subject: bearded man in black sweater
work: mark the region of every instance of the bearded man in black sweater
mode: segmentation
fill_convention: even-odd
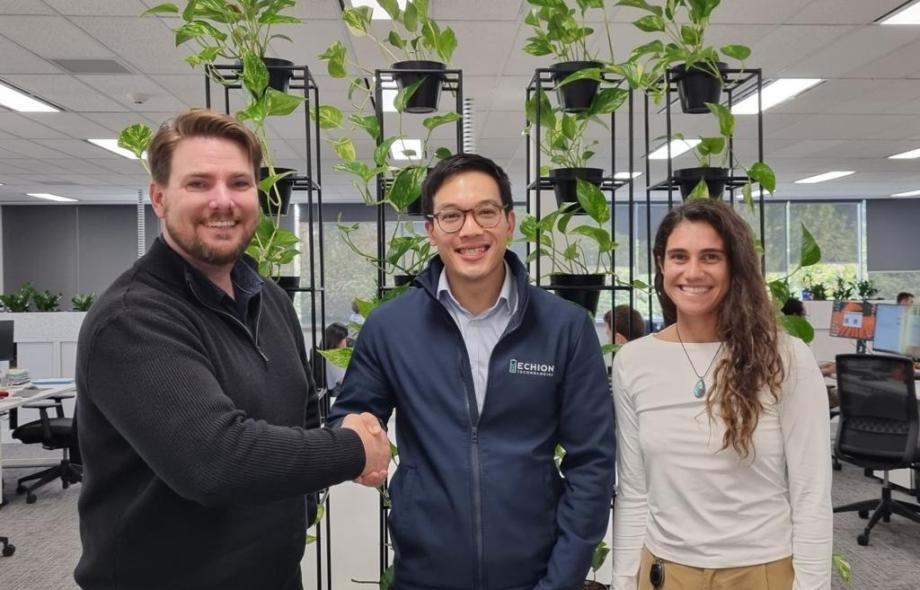
[[[288,296],[276,284],[260,279],[254,261],[243,253],[258,224],[257,172],[262,154],[254,134],[230,117],[199,109],[184,112],[160,128],[147,151],[153,179],[149,194],[163,231],[149,251],[110,287],[89,312],[80,332],[77,363],[78,400],[76,417],[85,471],[78,509],[83,552],[74,575],[84,590],[147,589],[302,589],[300,569],[307,525],[305,494],[351,479],[374,486],[385,480],[390,446],[375,417],[350,414],[340,430],[321,429],[300,325]]]

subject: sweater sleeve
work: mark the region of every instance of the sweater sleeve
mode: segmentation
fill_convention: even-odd
[[[831,582],[833,522],[831,495],[831,476],[829,410],[826,389],[815,359],[805,344],[798,339],[791,339],[791,359],[784,388],[780,418],[786,458],[793,527],[792,534],[794,579],[794,590],[830,590]]]
[[[622,349],[613,360],[613,388],[616,422],[617,446],[617,489],[613,533],[613,571],[612,590],[636,590],[638,586],[638,572],[646,531],[648,509],[645,471],[639,437],[638,420],[634,402],[626,386],[624,362],[626,355]]]
[[[80,346],[85,348],[81,394],[91,401],[155,474],[180,496],[207,506],[260,503],[301,495],[356,477],[362,470],[365,461],[362,443],[354,432],[274,425],[245,415],[222,390],[207,356],[203,353],[196,330],[181,318],[121,311],[100,324]]]

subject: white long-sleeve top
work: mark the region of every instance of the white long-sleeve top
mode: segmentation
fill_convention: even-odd
[[[833,527],[828,403],[825,386],[812,353],[800,339],[780,336],[786,372],[778,405],[766,389],[762,394],[765,405],[753,437],[754,452],[744,460],[732,449],[720,450],[725,429],[715,407],[712,421],[705,410],[705,399],[694,398],[693,391],[697,379],[679,342],[667,342],[652,334],[627,344],[616,354],[613,366],[613,383],[616,412],[618,485],[615,509],[613,555],[613,590],[636,590],[642,545],[663,559],[700,568],[740,567],[764,563],[792,556],[795,575],[794,590],[830,590]],[[704,371],[720,347],[717,343],[684,343],[697,371]],[[706,378],[707,391],[712,390],[712,370]]]

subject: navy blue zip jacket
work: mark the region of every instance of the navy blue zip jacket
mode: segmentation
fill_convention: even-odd
[[[517,285],[518,308],[491,356],[486,397],[481,415],[477,409],[469,359],[459,328],[435,295],[443,263],[436,257],[408,292],[374,310],[363,326],[330,422],[337,422],[349,413],[370,411],[385,424],[395,408],[399,467],[391,483],[392,510],[388,519],[395,552],[394,590],[580,590],[590,565],[593,550],[606,531],[612,492],[615,451],[612,404],[601,349],[592,323],[586,311],[528,283],[525,267],[512,252],[505,256]],[[566,449],[561,478],[553,462],[556,444]]]

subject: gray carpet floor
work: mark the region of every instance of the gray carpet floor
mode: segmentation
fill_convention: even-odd
[[[18,549],[13,557],[0,558],[0,590],[75,590],[72,572],[80,553],[76,506],[80,485],[63,490],[59,484],[52,484],[39,491],[37,503],[31,505],[25,504],[25,497],[15,495],[15,480],[29,471],[17,469],[4,470],[4,496],[10,504],[0,509],[0,535],[9,536]],[[879,523],[873,531],[870,546],[859,547],[855,537],[862,531],[865,522],[854,513],[835,515],[835,550],[844,554],[852,565],[853,574],[849,584],[844,584],[835,576],[833,590],[920,590],[920,525],[895,516],[887,523]],[[879,482],[863,476],[862,470],[845,464],[842,471],[834,473],[833,499],[835,505],[873,498],[879,494]],[[3,456],[7,458],[35,456],[36,452],[21,445],[4,445]],[[901,499],[912,500],[904,494],[895,494]]]

